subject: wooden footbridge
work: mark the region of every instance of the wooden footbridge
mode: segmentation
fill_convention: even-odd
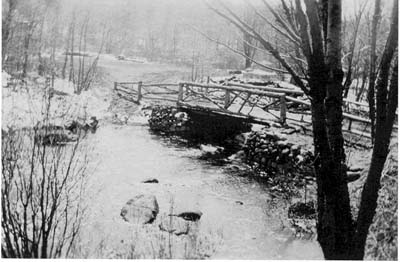
[[[167,104],[176,106],[181,109],[190,110],[207,114],[216,114],[225,115],[237,118],[242,118],[249,122],[261,124],[271,123],[273,121],[284,124],[288,121],[295,122],[303,126],[311,123],[311,118],[310,103],[301,90],[284,88],[277,87],[273,85],[265,86],[258,86],[227,81],[222,84],[218,84],[187,82],[181,82],[176,84],[154,83],[145,83],[140,82],[114,82],[114,89],[117,95],[129,101],[136,103],[143,101],[152,104]],[[371,123],[369,119],[352,114],[351,109],[365,107],[365,104],[344,100],[344,118],[348,125],[343,130],[350,133],[362,136],[369,137],[369,128],[366,127]],[[353,122],[358,123],[352,126]]]

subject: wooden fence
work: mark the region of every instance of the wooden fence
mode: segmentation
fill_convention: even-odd
[[[149,84],[145,84],[141,81],[137,82],[114,82],[114,89],[116,90],[118,95],[129,101],[137,103],[144,99],[149,100],[157,100],[175,102],[177,101],[178,89],[177,91],[178,84],[161,83]]]

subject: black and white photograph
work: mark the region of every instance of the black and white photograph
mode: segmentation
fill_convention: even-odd
[[[55,259],[292,260],[362,260],[398,261],[398,0],[2,0],[1,123],[1,259]]]

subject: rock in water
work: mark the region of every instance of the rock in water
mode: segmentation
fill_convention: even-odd
[[[348,183],[353,182],[357,180],[361,177],[361,173],[359,172],[352,172],[348,171],[347,174],[347,181]]]
[[[150,178],[143,180],[142,183],[159,183],[158,179],[154,178]]]
[[[155,196],[151,195],[145,195],[141,194],[136,196],[128,201],[122,209],[120,214],[123,219],[128,222],[135,223],[147,224],[151,223],[155,220],[158,213],[159,209],[158,203]]]
[[[183,220],[192,221],[197,221],[201,218],[202,214],[203,213],[199,211],[196,211],[192,212],[183,212],[176,214],[170,214],[170,216],[175,216],[185,219]]]
[[[161,221],[159,225],[159,229],[162,231],[172,234],[172,233],[178,236],[183,235],[187,235],[189,232],[190,228],[189,224],[190,222],[182,220],[183,219],[172,219],[172,217],[164,217],[164,219],[161,219]]]

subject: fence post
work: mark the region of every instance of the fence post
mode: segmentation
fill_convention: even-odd
[[[210,81],[210,76],[207,76],[207,85],[209,85]],[[207,86],[205,89],[205,93],[208,94],[209,89]]]
[[[137,102],[139,103],[142,98],[142,81],[139,81],[138,84],[138,97]]]
[[[116,82],[114,82],[114,90],[118,89],[117,88],[118,83]]]
[[[224,108],[227,109],[230,105],[230,92],[229,90],[225,90],[225,99]]]
[[[285,94],[282,94],[280,97],[280,120],[282,124],[285,124],[286,122],[286,113],[287,109],[286,104],[286,98]]]
[[[351,131],[352,127],[352,121],[350,118],[349,121],[348,130]]]
[[[183,98],[183,91],[184,87],[183,83],[179,83],[179,88],[178,99],[177,103],[180,104],[178,103],[182,102]]]

